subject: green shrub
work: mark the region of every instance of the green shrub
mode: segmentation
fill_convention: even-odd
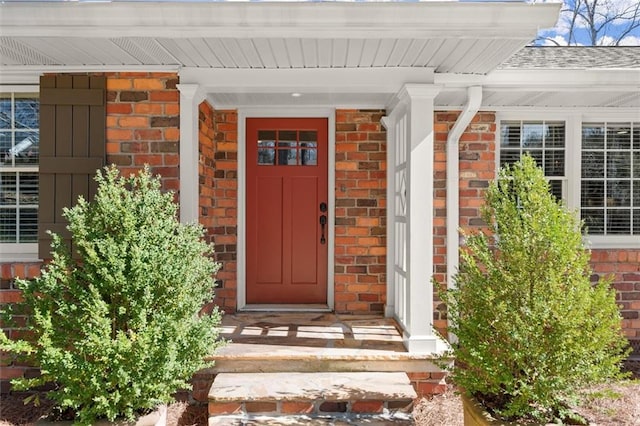
[[[147,168],[137,176],[121,177],[113,166],[96,176],[99,188],[94,201],[89,203],[81,198],[75,207],[64,210],[77,258],[73,258],[55,234],[52,246],[53,261],[46,266],[40,278],[18,282],[24,293],[24,302],[32,311],[29,327],[35,337],[32,341],[11,343],[4,339],[4,345],[31,354],[43,373],[37,379],[19,379],[13,385],[19,389],[26,389],[53,381],[59,386],[49,395],[62,409],[74,409],[78,423],[89,424],[101,416],[112,420],[118,416],[132,418],[136,412],[170,401],[176,390],[189,387],[188,381],[195,371],[205,366],[204,357],[216,349],[220,316],[215,308],[211,314],[202,313],[203,305],[213,299],[214,275],[219,266],[212,260],[212,248],[201,239],[203,233],[200,226],[180,224],[176,218],[177,208],[171,193],[161,193],[159,179],[152,177]]]
[[[625,356],[626,341],[621,332],[621,317],[615,302],[615,292],[606,279],[592,285],[588,251],[583,248],[580,220],[550,193],[543,174],[530,156],[525,156],[520,162],[501,170],[497,182],[493,182],[488,189],[482,216],[488,227],[487,231],[466,236],[466,247],[461,248],[460,268],[455,278],[457,288],[442,292],[441,296],[447,305],[451,322],[450,330],[459,339],[452,349],[457,363],[452,373],[454,381],[467,392],[505,419],[524,418],[548,421],[564,411],[565,403],[585,384],[621,377],[620,366]]]

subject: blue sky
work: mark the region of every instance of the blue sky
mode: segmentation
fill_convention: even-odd
[[[577,15],[573,12],[578,2],[579,10],[586,15],[586,5],[592,8],[594,26],[597,31],[595,45],[611,45],[621,38],[619,45],[632,46],[640,46],[640,0],[565,0],[556,27],[541,31],[538,35],[547,38],[539,41],[535,44],[544,45],[591,45],[590,29],[592,27],[579,13],[576,20],[572,19]],[[561,2],[556,0],[533,0],[534,3],[551,2]]]

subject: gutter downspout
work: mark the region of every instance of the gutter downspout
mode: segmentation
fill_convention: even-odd
[[[457,120],[448,135],[447,140],[446,169],[446,238],[447,288],[453,288],[455,285],[453,278],[458,269],[459,261],[459,247],[460,245],[459,234],[459,142],[460,138],[467,127],[480,108],[482,100],[482,86],[472,86],[467,88],[467,102]],[[451,340],[452,336],[450,334],[449,339]]]

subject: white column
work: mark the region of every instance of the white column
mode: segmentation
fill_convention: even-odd
[[[396,140],[395,129],[396,121],[394,115],[382,117],[381,122],[386,131],[387,172],[386,176],[387,184],[386,194],[387,198],[387,205],[386,209],[387,219],[387,239],[386,270],[387,278],[386,293],[385,316],[390,318],[397,317],[396,295],[395,282],[395,213],[395,167],[396,163],[395,156],[395,148]]]
[[[180,92],[180,140],[179,144],[180,150],[180,192],[179,196],[180,204],[180,222],[185,223],[197,223],[199,219],[199,178],[198,174],[199,166],[198,122],[199,112],[199,105],[205,97],[198,84],[178,84],[177,87]]]
[[[433,251],[434,149],[433,124],[434,120],[434,99],[441,88],[433,85],[406,85],[400,95],[408,106],[407,165],[407,242],[407,274],[408,284],[407,288],[406,327],[404,331],[404,344],[410,352],[437,352],[446,348],[446,344],[433,333],[433,287],[431,282],[433,271]]]

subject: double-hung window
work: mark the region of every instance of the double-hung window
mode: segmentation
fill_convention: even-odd
[[[38,223],[38,200],[39,126],[39,104],[37,92],[26,91],[19,89],[0,93],[0,250],[3,254],[3,259],[18,259],[26,257],[34,258],[37,253]]]
[[[640,240],[640,123],[626,122],[584,122],[582,126],[581,175],[581,215],[591,235],[636,235]]]
[[[556,197],[564,199],[567,205],[578,212],[586,227],[587,238],[595,248],[640,248],[640,121],[610,116],[603,117],[574,114],[549,114],[540,120],[540,113],[504,113],[499,117],[498,154],[500,166],[518,161],[525,152],[530,154],[543,169],[550,184],[551,191]]]
[[[500,123],[500,167],[517,162],[524,153],[528,153],[535,159],[537,164],[542,167],[550,185],[551,192],[558,198],[562,198],[564,194],[565,180],[565,121],[529,120],[505,120]]]

